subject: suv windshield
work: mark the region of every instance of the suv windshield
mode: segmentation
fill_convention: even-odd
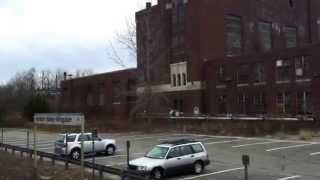
[[[154,148],[150,151],[149,151],[145,157],[157,159],[164,159],[169,149],[168,147],[163,147],[157,146]]]

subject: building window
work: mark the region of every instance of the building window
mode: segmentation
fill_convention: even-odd
[[[171,70],[171,85],[174,87],[179,86],[186,86],[188,81],[187,76],[187,63],[185,62],[180,62],[182,63],[171,64],[170,66]]]
[[[276,63],[276,77],[277,81],[290,81],[291,75],[290,77],[291,73],[291,64],[290,60],[286,59],[282,60],[277,60]]]
[[[246,65],[240,65],[238,69],[237,76],[237,83],[240,84],[245,84],[249,83],[249,77],[250,71],[249,67],[250,69],[249,65],[245,64]]]
[[[184,0],[179,0],[177,6],[177,21],[179,29],[182,30],[184,29],[186,16],[186,3],[185,5]]]
[[[92,93],[88,93],[87,95],[87,99],[86,99],[88,107],[89,106],[93,106],[93,97]]]
[[[226,79],[225,74],[225,70],[224,66],[220,65],[222,66],[218,66],[216,70],[217,78],[218,83],[222,84],[225,83],[225,77]]]
[[[105,97],[104,93],[100,93],[99,98],[99,106],[104,106],[105,104]]]
[[[263,63],[258,63],[254,65],[254,82],[257,83],[265,82],[266,81],[265,68]]]
[[[172,86],[175,87],[176,87],[177,83],[176,84],[177,81],[176,74],[173,74],[172,77]]]
[[[285,31],[284,29],[286,40],[286,48],[290,48],[297,47],[297,28],[295,27],[285,27]]]
[[[116,81],[112,82],[112,102],[115,103],[120,103],[121,99],[120,100],[121,96],[121,85],[120,81]]]
[[[177,85],[180,86],[181,86],[181,74],[178,74],[177,77]]]
[[[241,17],[229,15],[227,15],[225,19],[226,23],[226,45],[227,55],[237,55],[241,54],[242,48],[242,26]]]
[[[245,94],[241,94],[238,97],[238,99],[239,111],[240,109],[239,113],[242,114],[247,114],[249,109],[249,99],[247,95]]]
[[[254,112],[257,114],[265,114],[266,112],[266,97],[265,93],[258,93],[260,94],[256,94],[253,98]]]
[[[262,50],[262,51],[267,52],[265,51],[270,51],[272,48],[272,24],[268,22],[259,22],[258,25],[259,36],[260,42],[260,46]]]
[[[292,111],[292,104],[290,94],[287,92],[280,92],[282,93],[278,93],[277,98],[277,105],[278,113],[283,114],[290,114]]]
[[[180,112],[183,112],[183,100],[181,99],[175,99],[174,102],[174,109]]]
[[[310,56],[301,56],[299,57],[295,57],[295,71],[296,79],[298,80],[310,78],[311,74],[310,76]]]
[[[217,103],[218,107],[217,111],[218,109],[218,114],[227,114],[227,96],[225,95],[221,95],[217,97]]]
[[[309,114],[313,113],[312,112],[311,101],[311,93],[309,92],[298,92],[297,95],[297,106],[298,114],[304,115]]]
[[[185,73],[182,74],[183,80],[183,84],[181,85],[186,86],[187,82],[187,78]]]
[[[292,9],[293,8],[295,7],[295,3],[294,0],[289,0],[289,5]]]

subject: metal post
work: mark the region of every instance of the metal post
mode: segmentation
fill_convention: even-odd
[[[5,129],[1,128],[1,143],[4,144],[4,130]]]
[[[35,123],[34,128],[34,133],[33,131],[34,138],[33,136],[34,140],[34,169],[35,177],[39,176],[38,175],[38,169],[37,154],[37,150],[36,143],[37,139],[36,138],[37,130],[37,126]]]
[[[245,165],[245,180],[248,180],[248,165]]]
[[[244,166],[244,172],[245,180],[248,180],[248,167],[250,163],[250,157],[247,155],[243,155],[242,158],[242,162]]]
[[[99,180],[102,180],[103,179],[103,175],[102,166],[100,166],[99,173]]]
[[[94,166],[95,163],[95,143],[93,133],[92,135],[92,145],[93,155],[92,162]],[[92,179],[96,178],[95,177],[95,170],[96,169],[92,168]]]
[[[31,131],[27,130],[27,145],[26,146],[28,150],[30,145],[29,139],[30,137],[30,132]]]
[[[130,141],[128,141],[127,140],[126,145],[127,149],[126,147],[127,153],[127,165],[129,169],[129,163],[130,159],[129,154],[130,156]]]
[[[81,138],[82,136],[81,141],[81,180],[84,180],[85,179],[84,174],[84,144],[83,140],[84,130],[85,123],[83,118],[82,120],[81,127]]]
[[[68,153],[68,133],[66,133],[66,135],[65,142],[66,140],[65,145],[65,154],[66,158],[65,165],[65,170],[68,170],[69,168],[69,163],[68,160],[69,160],[68,156],[69,158]]]

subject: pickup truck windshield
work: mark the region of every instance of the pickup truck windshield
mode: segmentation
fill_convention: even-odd
[[[145,157],[156,159],[164,159],[169,149],[168,147],[160,147],[158,146],[154,148],[150,151],[149,151]]]

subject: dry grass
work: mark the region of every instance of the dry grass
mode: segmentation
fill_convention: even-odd
[[[23,158],[0,151],[0,180],[35,180],[34,175],[33,160],[27,158]],[[80,176],[81,175],[79,166],[69,166],[69,170],[64,170],[64,166],[59,165],[53,166],[50,163],[44,162],[39,164],[39,175],[46,177],[53,177],[53,180],[76,180],[81,179]],[[86,173],[87,180],[91,180],[91,173]]]
[[[300,130],[299,135],[300,140],[304,140],[308,141],[313,139],[313,138],[317,136],[317,135],[314,131],[308,130]]]
[[[280,139],[281,140],[287,139],[287,134],[286,134],[283,132],[279,132],[275,133],[273,137],[276,138]]]

